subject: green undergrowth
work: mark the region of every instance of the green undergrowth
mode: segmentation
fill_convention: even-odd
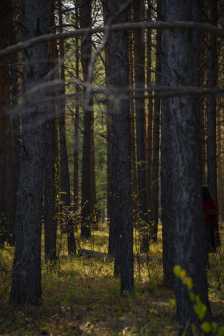
[[[53,336],[100,335],[98,336],[143,335],[162,336],[175,335],[175,301],[172,293],[162,285],[162,263],[161,240],[157,243],[151,244],[149,258],[144,258],[136,253],[135,263],[136,285],[135,293],[129,297],[121,297],[119,291],[119,281],[113,277],[113,266],[112,261],[106,258],[88,257],[79,257],[69,258],[66,254],[66,249],[62,246],[61,256],[58,263],[53,269],[46,266],[43,267],[43,297],[42,304],[37,307],[13,307],[8,304],[8,299],[10,284],[10,273],[12,261],[12,249],[8,247],[0,251],[0,274],[1,278],[0,291],[0,335],[10,336],[14,335],[23,336],[49,335]],[[222,281],[223,273],[223,256],[221,252],[211,258],[211,267],[209,272],[210,294],[213,309],[218,320],[224,320],[224,290]],[[106,255],[107,247],[107,235],[101,231],[96,231],[92,241],[79,243],[79,247],[83,249],[92,249]]]

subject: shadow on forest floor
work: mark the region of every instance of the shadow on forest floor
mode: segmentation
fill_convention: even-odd
[[[43,270],[43,301],[41,306],[35,307],[28,306],[21,308],[8,306],[7,302],[10,280],[10,272],[4,272],[3,281],[0,287],[0,336],[18,336],[51,336],[85,336],[89,335],[106,336],[124,335],[131,336],[137,335],[146,336],[167,336],[175,335],[175,302],[173,294],[162,285],[161,244],[154,244],[151,250],[151,256],[147,268],[145,262],[136,262],[136,290],[135,295],[128,297],[119,297],[119,281],[113,278],[113,268],[112,261],[104,258],[98,258],[97,254],[93,257],[84,256],[72,258],[61,258],[58,267],[53,271]],[[218,322],[224,322],[224,289],[216,290],[219,285],[218,278],[222,281],[223,271],[217,269],[218,265],[223,268],[223,262],[218,255],[212,258],[209,277],[211,285],[210,294],[213,309]],[[97,252],[105,253],[105,235],[98,232],[94,247]],[[8,271],[11,258],[11,251],[5,251],[5,258],[8,263]],[[83,243],[82,248],[90,249],[90,243]]]

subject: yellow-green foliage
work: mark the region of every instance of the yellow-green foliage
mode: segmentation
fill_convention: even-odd
[[[4,271],[1,271],[0,296],[0,335],[15,336],[38,336],[42,335],[63,336],[84,336],[88,335],[105,336],[135,336],[139,335],[146,336],[170,336],[175,335],[175,301],[172,292],[162,285],[162,270],[161,237],[159,242],[151,244],[149,257],[139,255],[135,262],[136,278],[136,288],[135,295],[128,297],[120,297],[119,290],[119,280],[113,278],[113,263],[107,258],[101,258],[81,257],[67,258],[65,246],[64,246],[58,263],[53,269],[46,266],[43,267],[43,301],[40,307],[12,307],[7,303],[10,285],[10,270],[12,262],[12,249],[6,248],[0,254],[0,265],[4,265]],[[96,231],[91,241],[78,243],[82,249],[93,249],[102,253],[102,257],[107,251],[107,234],[104,226],[102,230]],[[223,293],[212,291],[213,310],[221,314]],[[62,246],[67,239],[65,234]],[[203,328],[207,329],[206,323]]]
[[[206,320],[207,312],[208,314],[207,306],[203,303],[198,295],[194,292],[193,287],[193,283],[192,279],[182,267],[178,265],[177,264],[174,268],[174,273],[176,277],[180,279],[183,284],[187,287],[189,294],[190,299],[193,305],[194,310],[199,321],[201,330],[205,335],[208,334],[212,333],[214,335],[220,336],[224,336],[224,326],[218,326],[217,323],[211,322]]]

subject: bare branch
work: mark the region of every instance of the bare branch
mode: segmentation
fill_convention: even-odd
[[[141,28],[144,29],[160,30],[181,29],[195,30],[210,33],[220,37],[224,37],[224,32],[223,28],[218,27],[208,23],[199,23],[187,21],[164,22],[162,21],[143,21],[141,22],[130,22],[119,24],[115,24],[108,26],[107,25],[94,28],[84,28],[55,34],[53,33],[42,35],[41,36],[17,43],[17,44],[10,46],[0,51],[0,57],[6,56],[30,47],[37,44],[49,41],[61,39],[66,39],[84,35],[88,33],[89,34],[103,33],[109,30],[133,30]]]

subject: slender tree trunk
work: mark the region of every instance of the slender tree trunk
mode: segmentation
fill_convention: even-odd
[[[169,200],[167,204],[169,209],[168,213],[171,217],[174,235],[173,264],[178,265],[185,269],[192,279],[194,285],[193,289],[200,297],[203,302],[208,306],[208,290],[206,266],[207,265],[205,229],[202,219],[200,161],[199,157],[200,149],[198,107],[198,103],[197,99],[191,96],[185,97],[175,97],[165,99],[163,103],[163,122],[167,129],[167,134],[169,134],[169,140],[166,145],[167,153],[164,158],[169,168],[166,180],[171,181],[172,188],[169,188]],[[162,84],[175,86],[180,85],[198,85],[198,56],[196,52],[199,39],[199,33],[190,31],[167,31],[162,33],[162,49],[164,53],[162,64]],[[199,2],[194,0],[183,3],[178,0],[170,0],[161,2],[163,6],[162,11],[165,15],[165,20],[170,21],[178,20],[181,21],[199,21],[200,16],[199,13],[200,9]],[[177,316],[181,329],[185,329],[186,335],[192,335],[191,328],[191,323],[195,323],[197,320],[193,305],[189,298],[187,288],[179,281],[175,281],[175,291],[177,306]]]
[[[76,246],[74,232],[74,227],[73,222],[69,213],[71,205],[70,177],[69,172],[68,154],[67,150],[66,131],[66,126],[65,121],[66,117],[65,113],[66,105],[65,100],[62,98],[60,103],[59,112],[60,116],[59,117],[59,132],[60,154],[60,179],[62,195],[62,202],[64,206],[64,210],[66,213],[67,236],[68,250],[68,254],[72,256],[76,253]],[[60,57],[60,76],[64,84],[65,82],[65,73],[64,58],[65,54],[64,45],[64,41],[61,39],[59,43]],[[62,30],[63,21],[62,6],[62,0],[59,0],[59,21],[60,29]],[[62,89],[62,96],[65,94],[65,84]]]
[[[218,199],[219,219],[219,223],[223,221],[224,215],[224,189],[223,166],[223,159],[222,130],[223,125],[222,118],[222,109],[221,105],[222,99],[220,96],[219,100],[218,117],[218,147],[218,151],[217,155],[218,159]]]
[[[202,96],[199,100],[200,122],[200,126],[201,148],[201,153],[200,157],[201,161],[201,175],[202,185],[206,185],[207,183],[207,126],[207,101],[208,97]],[[199,43],[199,58],[200,56],[199,68],[200,86],[204,86],[207,85],[208,57],[208,33],[202,34]],[[207,6],[209,2],[204,1],[202,5],[202,21],[207,24],[208,20],[208,15],[207,17],[208,10]]]
[[[49,103],[49,112],[51,115],[47,120],[45,126],[45,147],[47,155],[45,163],[45,176],[44,199],[44,210],[45,242],[45,260],[48,262],[55,261],[57,257],[57,231],[56,208],[56,152],[57,154],[56,148],[57,144],[56,137],[56,107],[54,102]],[[49,43],[49,70],[52,71],[52,76],[49,77],[53,80],[55,77],[55,73],[57,54],[57,46],[54,40],[53,42]],[[51,0],[50,3],[49,14],[51,31],[55,32],[55,16],[54,12],[55,6],[55,0]],[[54,91],[52,91],[51,96],[54,97]]]
[[[84,124],[83,147],[82,170],[82,189],[81,212],[81,237],[87,239],[91,237],[91,225],[93,221],[95,202],[95,195],[94,159],[94,142],[93,138],[94,130],[93,98],[88,87],[85,91],[85,98],[83,110],[84,110]],[[82,38],[81,47],[81,61],[84,81],[91,85],[92,81],[92,73],[93,69],[90,68],[91,64],[92,46],[92,38],[90,34],[88,34]],[[92,0],[80,0],[80,27],[83,28],[91,27],[92,23],[91,4]]]
[[[216,112],[217,106],[216,101],[216,97],[209,96],[207,102],[207,127],[208,131],[207,148],[208,180],[208,186],[212,196],[214,200],[217,200],[217,161],[216,157],[217,152],[216,145]],[[208,45],[208,87],[217,87],[217,76],[218,72],[217,61],[217,41],[214,36],[210,35],[208,38],[209,47]],[[211,24],[217,25],[217,9],[217,0],[208,0],[209,20]]]
[[[130,98],[130,117],[131,121],[130,130],[130,137],[131,159],[131,181],[132,201],[132,205],[133,225],[137,228],[139,228],[138,222],[139,222],[138,196],[138,185],[137,168],[136,145],[136,117],[135,110],[134,87],[134,32],[130,32],[129,35],[129,76]],[[133,22],[133,5],[129,12],[129,20]],[[139,239],[139,248],[142,240]]]
[[[75,107],[74,128],[74,171],[73,175],[74,179],[73,183],[74,201],[74,205],[75,217],[79,222],[79,165],[80,137],[79,131],[80,125],[80,106],[78,102],[77,102]],[[76,59],[76,69],[75,67],[76,78],[79,79],[80,75],[80,50],[79,37],[77,37],[75,41]],[[79,26],[79,5],[78,0],[76,0],[76,25]],[[80,90],[79,85],[76,85],[76,93],[79,94]]]
[[[147,201],[146,178],[146,161],[145,138],[145,104],[144,93],[143,96],[135,98],[135,106],[136,128],[136,137],[137,159],[138,192],[139,217],[140,221],[140,245],[142,252],[147,252],[149,245],[149,231],[147,213]],[[139,29],[134,32],[134,65],[135,89],[144,89],[145,87],[145,37],[144,30]],[[134,1],[134,18],[136,22],[139,21],[144,20],[145,16],[145,4],[144,0]],[[136,90],[136,96],[138,95]]]
[[[41,90],[41,85],[48,72],[48,46],[46,42],[27,49],[24,53],[24,68],[25,72],[24,81],[24,85],[27,95],[21,113],[21,120],[22,126],[19,159],[20,165],[17,198],[16,225],[16,244],[12,278],[11,299],[11,303],[22,304],[35,304],[39,303],[41,296],[41,217],[42,213],[43,167],[45,151],[44,144],[43,115],[47,115],[48,109],[48,105],[40,102],[45,97],[46,93]],[[45,0],[23,0],[24,22],[24,40],[30,39],[43,34],[47,34],[49,30],[49,3]],[[28,92],[32,89],[39,87],[38,91],[34,95]]]
[[[111,225],[113,225],[112,216],[112,211],[113,207],[112,204],[113,200],[112,193],[112,186],[111,165],[111,126],[112,122],[111,115],[109,108],[109,103],[107,106],[107,115],[106,119],[107,129],[107,213],[109,228],[108,254],[112,256],[115,256],[115,249],[116,243],[115,228]],[[108,50],[106,47],[105,52],[105,69],[106,81],[106,85],[109,85],[108,81],[109,77],[108,66],[109,68],[108,57]],[[106,21],[105,17],[104,18],[104,21],[106,25]],[[105,11],[104,9],[104,17],[105,16]]]
[[[133,289],[134,284],[133,273],[133,237],[131,187],[131,162],[130,139],[130,106],[129,97],[121,94],[127,87],[129,82],[128,55],[128,31],[121,31],[119,32],[111,32],[107,42],[108,62],[108,83],[113,89],[109,98],[110,102],[111,120],[111,135],[110,139],[111,143],[110,150],[111,148],[111,175],[112,203],[111,216],[112,224],[115,230],[117,239],[116,246],[115,264],[119,266],[121,285],[121,293],[130,293]],[[111,22],[116,14],[115,22],[126,22],[128,19],[128,8],[121,10],[123,4],[118,0],[108,2],[104,2],[104,7],[106,22]],[[116,13],[121,12],[119,16]]]
[[[153,154],[152,156],[153,138],[153,99],[152,95],[148,98],[147,111],[147,142],[146,146],[147,152],[146,158],[147,156],[147,199],[148,211],[150,211],[149,215],[149,219],[151,217],[152,201],[152,160]],[[152,44],[153,40],[152,36],[152,32],[151,30],[147,30],[147,85],[149,88],[152,84],[152,65],[153,67],[152,58]],[[147,19],[150,20],[152,19],[152,8],[151,0],[148,0],[147,3],[148,6]]]
[[[208,178],[208,187],[213,199],[214,199],[217,204],[218,199],[217,174],[217,98],[209,96],[207,99],[207,128],[208,132],[207,145],[207,156]],[[209,35],[208,38],[208,87],[216,87],[218,80],[218,54],[217,41],[216,37]],[[218,0],[208,0],[208,12],[209,22],[214,25],[217,25],[218,21]],[[218,245],[220,242],[219,226],[217,221],[215,229],[215,240]]]
[[[3,59],[0,65],[0,90],[1,94],[0,101],[0,183],[1,187],[0,204],[0,243],[4,244],[5,241],[11,242],[13,241],[13,237],[15,214],[15,202],[16,186],[15,145],[15,139],[13,127],[9,114],[10,106],[11,77],[9,64],[8,63],[12,61],[12,57],[9,59]],[[13,10],[11,1],[2,1],[0,5],[1,18],[0,27],[0,48],[3,49],[12,43],[13,43]]]
[[[161,215],[162,223],[163,263],[163,276],[164,284],[169,287],[173,287],[173,273],[174,243],[174,229],[172,221],[172,215],[170,212],[170,193],[172,189],[172,182],[170,178],[171,172],[171,165],[172,161],[171,156],[168,145],[170,140],[170,128],[167,127],[167,116],[169,115],[164,113],[164,109],[165,102],[160,102],[162,103],[161,120],[161,183]],[[158,0],[157,3],[161,10],[161,20],[165,20],[165,10],[163,0]],[[165,71],[164,70],[166,60],[164,58],[164,53],[161,56],[161,70]]]
[[[219,218],[222,223],[224,220],[224,164],[223,137],[223,133],[222,131],[224,123],[223,115],[223,111],[224,101],[223,97],[219,98],[218,120],[219,151],[218,155],[219,161],[219,178],[218,182],[219,194]],[[218,85],[222,86],[223,81],[222,72],[224,61],[224,55],[223,50],[224,42],[222,39],[218,45]],[[224,2],[224,1],[219,1],[218,4],[218,21],[223,20]]]
[[[152,229],[152,236],[151,238],[155,241],[157,241],[158,232],[159,212],[158,213],[159,207],[159,163],[160,141],[160,112],[161,100],[157,95],[154,100],[154,107],[153,130],[153,151],[152,174],[152,218],[153,222]],[[156,82],[158,86],[160,84],[161,70],[160,58],[161,56],[161,33],[157,30],[156,41]],[[157,6],[157,18],[160,19],[160,7],[158,1]]]

